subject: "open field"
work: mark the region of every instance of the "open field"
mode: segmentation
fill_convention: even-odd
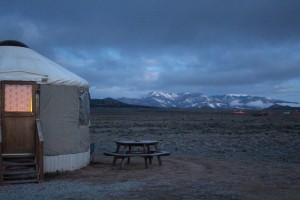
[[[230,112],[226,112],[187,110],[142,109],[102,108],[92,110],[91,118],[92,124],[90,129],[92,142],[96,143],[96,151],[101,152],[109,150],[114,150],[114,141],[120,139],[156,139],[161,141],[161,148],[170,150],[173,154],[184,155],[193,155],[224,158],[241,160],[274,161],[293,163],[299,163],[300,159],[299,155],[300,151],[300,114],[295,115],[271,114],[267,116],[252,116],[253,112],[245,115],[237,115]]]
[[[28,185],[8,186],[0,188],[0,199],[7,197],[7,191],[16,193],[14,197],[24,197],[25,193],[29,198],[42,199],[182,199],[300,199],[300,115],[296,114],[284,115],[280,113],[263,116],[254,116],[250,113],[243,115],[235,115],[231,112],[225,112],[186,110],[145,109],[129,108],[92,108],[91,113],[91,126],[90,131],[92,143],[95,143],[94,162],[89,166],[77,171],[47,175],[45,183],[41,185],[31,184],[32,190],[31,195],[27,193]],[[162,157],[163,166],[159,167],[156,159],[148,169],[144,169],[143,158],[132,158],[131,163],[122,170],[119,166],[111,167],[112,157],[105,157],[102,152],[116,150],[114,141],[120,139],[155,139],[160,141],[160,148],[171,151],[171,156]],[[51,195],[47,196],[50,190]]]

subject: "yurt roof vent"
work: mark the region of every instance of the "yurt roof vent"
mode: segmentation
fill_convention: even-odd
[[[19,41],[13,40],[4,40],[6,41],[1,41],[0,44],[0,46],[13,46],[20,47],[29,48],[27,45]]]

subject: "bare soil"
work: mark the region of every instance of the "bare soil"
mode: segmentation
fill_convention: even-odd
[[[300,115],[296,113],[288,115],[280,113],[271,113],[261,116],[253,116],[253,112],[242,115],[236,115],[231,112],[187,110],[148,109],[126,108],[92,108],[91,113],[91,142],[95,144],[92,163],[88,166],[78,171],[46,175],[46,182],[57,180],[82,181],[98,185],[106,185],[137,182],[138,186],[119,192],[114,191],[108,196],[112,198],[127,199],[300,199]],[[157,160],[146,170],[144,166],[143,158],[132,158],[130,163],[121,169],[119,163],[115,168],[111,164],[113,158],[104,156],[103,151],[114,151],[116,147],[114,141],[122,139],[155,139],[160,141],[160,148],[171,151],[171,156],[162,157],[163,166],[158,166]]]

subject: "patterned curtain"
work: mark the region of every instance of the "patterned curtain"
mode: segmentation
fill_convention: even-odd
[[[4,99],[5,105],[5,112],[32,112],[32,85],[21,85],[5,84],[5,101]]]

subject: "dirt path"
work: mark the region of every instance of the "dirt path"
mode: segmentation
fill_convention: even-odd
[[[185,156],[171,155],[173,156],[163,158],[163,166],[159,167],[156,161],[148,169],[144,169],[143,159],[139,158],[133,159],[129,165],[125,165],[124,170],[119,167],[111,167],[112,158],[100,156],[96,158],[96,163],[78,171],[65,173],[56,175],[52,178],[48,177],[48,181],[54,180],[64,180],[89,182],[93,184],[114,184],[130,182],[138,183],[138,187],[132,188],[126,192],[110,194],[115,198],[129,199],[233,199],[300,199],[300,168],[294,165],[281,165],[278,163],[255,163],[209,158],[205,158],[198,156]]]

